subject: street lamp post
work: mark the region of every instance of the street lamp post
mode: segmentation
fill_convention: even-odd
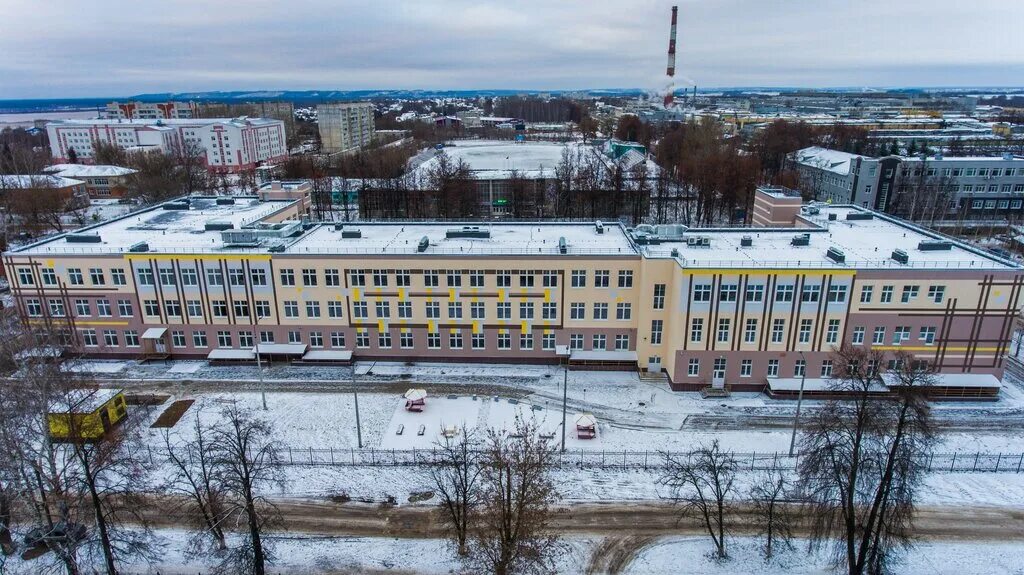
[[[356,385],[356,366],[353,362],[352,366],[351,377],[353,388],[357,434],[357,442],[360,449],[362,448],[361,431],[358,398],[358,393]]]
[[[793,457],[796,437],[801,409],[802,399],[806,379],[807,365],[803,351],[799,352],[803,366],[799,391],[798,396],[798,400],[796,414],[794,420],[790,446],[789,449],[789,457]]]
[[[258,370],[258,375],[260,384],[262,404],[262,410],[268,410],[262,368],[258,344],[255,347],[255,352]],[[258,330],[260,315],[258,312],[254,314],[256,330],[258,335],[259,330]]]
[[[562,417],[562,428],[561,447],[561,451],[565,452],[566,430],[566,421],[567,399],[567,365],[563,365],[563,394]]]

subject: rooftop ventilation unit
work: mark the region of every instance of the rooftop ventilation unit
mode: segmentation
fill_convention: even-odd
[[[231,197],[217,197],[216,200],[216,205],[235,205],[235,199]]]
[[[860,212],[851,212],[846,215],[846,221],[856,221],[873,220],[874,215],[870,213]]]
[[[892,252],[891,257],[894,261],[905,265],[909,263],[909,257],[906,251],[897,249]]]
[[[791,246],[809,246],[810,242],[810,233],[805,233],[803,234],[799,234],[793,237],[791,241]]]
[[[820,208],[816,206],[809,205],[801,207],[801,213],[808,215],[816,215],[820,214]]]
[[[189,210],[190,204],[188,200],[180,200],[176,201],[172,201],[166,203],[162,206],[164,210]]]
[[[225,230],[221,232],[222,241],[226,247],[254,247],[260,245],[261,241],[260,235],[255,230]]]
[[[948,251],[952,249],[952,244],[950,241],[942,240],[924,240],[919,243],[918,248],[921,251]]]
[[[147,242],[137,242],[129,247],[129,252],[138,253],[143,253],[149,251],[149,246]]]
[[[282,244],[276,244],[269,247],[267,252],[274,253],[283,253],[286,249],[286,245]]]
[[[446,239],[486,239],[490,238],[490,231],[487,229],[483,229],[478,226],[464,226],[461,228],[451,228],[446,231]]]
[[[67,235],[66,239],[68,243],[101,243],[101,238],[99,234],[95,233],[73,233]]]
[[[567,243],[565,237],[560,237],[559,240],[559,253],[562,254],[566,254],[567,252]]]
[[[233,223],[229,222],[217,221],[213,221],[205,223],[205,231],[221,231],[233,229]]]
[[[342,229],[341,232],[341,237],[344,239],[362,239],[362,234],[360,229]]]
[[[828,220],[831,221],[836,221],[837,219],[837,214],[835,213],[829,213],[828,216]]]
[[[423,236],[420,240],[417,247],[417,252],[423,253],[428,249],[429,245],[429,239],[427,236]]]
[[[678,249],[676,248],[672,248],[670,254],[673,257],[679,257],[680,255],[680,253]]]
[[[681,224],[664,224],[655,226],[655,233],[664,240],[681,240],[688,228],[688,227]]]
[[[844,252],[839,249],[834,247],[830,247],[826,253],[826,257],[838,263],[845,263],[845,256]]]
[[[740,242],[741,247],[751,247],[753,243],[753,239],[752,237],[748,235],[749,236],[742,236]]]
[[[600,221],[596,221],[595,224],[595,230],[597,234],[603,234],[604,232],[604,224]]]
[[[686,238],[686,242],[688,247],[710,247],[710,237],[704,236],[692,236]]]

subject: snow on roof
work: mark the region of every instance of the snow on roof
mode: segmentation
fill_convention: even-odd
[[[48,188],[48,187],[59,188],[74,186],[79,185],[84,185],[83,181],[65,177],[50,175],[5,175],[0,177],[0,189],[25,189]]]
[[[61,127],[112,125],[128,127],[129,126],[142,126],[155,128],[190,126],[203,126],[217,124],[250,125],[265,125],[283,123],[282,121],[270,118],[239,117],[237,118],[202,118],[158,119],[132,119],[128,120],[120,119],[66,119],[50,121],[47,125]]]
[[[564,150],[582,145],[577,143],[565,144],[550,142],[524,142],[520,143],[504,140],[459,140],[445,146],[443,152],[454,162],[461,160],[468,164],[473,176],[478,179],[496,179],[507,178],[512,170],[517,170],[523,177],[536,178],[543,176],[553,177],[554,169],[561,161]],[[437,164],[436,157],[423,162],[418,168],[424,175]]]
[[[56,164],[43,169],[47,172],[59,176],[74,178],[87,177],[113,177],[129,175],[138,172],[133,169],[119,166],[109,165],[60,164]]]
[[[63,396],[50,403],[49,410],[55,413],[91,413],[122,392],[122,389],[102,388],[100,389],[73,389]]]
[[[815,146],[802,149],[795,152],[795,157],[796,161],[802,164],[822,169],[842,175],[849,175],[852,161],[857,158],[861,158],[866,157],[859,155]]]

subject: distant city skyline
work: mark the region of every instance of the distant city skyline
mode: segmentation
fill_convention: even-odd
[[[613,88],[665,89],[664,71],[671,5],[680,5],[677,87],[700,86],[814,87],[901,86],[1024,86],[1024,44],[1014,23],[1024,22],[1024,3],[988,0],[967,3],[948,0],[889,2],[883,0],[799,2],[741,0],[641,1],[541,1],[499,2],[460,0],[408,3],[385,0],[371,4],[317,0],[250,0],[237,6],[188,0],[165,0],[157,5],[115,0],[89,5],[65,0],[42,3],[13,3],[5,8],[5,32],[0,39],[0,99],[109,97],[144,93],[248,90],[471,89],[567,90]]]

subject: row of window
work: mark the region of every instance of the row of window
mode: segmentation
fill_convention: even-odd
[[[706,283],[695,283],[692,288],[691,302],[711,302],[713,293],[712,284]],[[747,285],[743,295],[744,301],[750,303],[764,302],[766,286],[762,284]],[[718,292],[718,302],[737,302],[739,297],[739,288],[737,284],[720,284]],[[821,298],[822,285],[817,284],[803,286],[800,296],[800,301],[804,303],[812,303],[819,302]],[[843,303],[847,301],[847,294],[849,287],[845,285],[830,285],[828,289],[827,298],[828,303]],[[777,285],[774,294],[774,302],[793,302],[795,298],[795,285]]]
[[[712,378],[725,378],[728,363],[726,358],[714,358],[712,368]],[[771,378],[780,377],[781,359],[767,359],[765,366],[765,376]],[[798,359],[793,362],[792,377],[803,377],[811,375],[808,371],[808,365],[806,359]],[[820,378],[828,378],[833,376],[834,361],[830,359],[825,359],[820,362],[817,373]],[[687,377],[699,377],[701,372],[701,363],[699,358],[689,358],[687,365]],[[754,361],[750,359],[740,359],[739,377],[753,377]],[[887,362],[887,369],[892,370],[899,366],[900,360],[890,358]],[[868,368],[871,372],[877,370],[876,360],[869,360]],[[914,362],[924,368],[927,362],[922,361]]]
[[[40,268],[40,275],[42,286],[58,286],[58,277],[54,268]],[[85,274],[81,268],[67,268],[68,285],[85,286]],[[88,275],[92,286],[106,286],[106,272],[101,268],[89,268]],[[30,286],[35,285],[35,278],[30,267],[18,267],[17,272],[20,285]],[[119,286],[127,285],[127,277],[123,268],[115,268],[110,270],[111,281],[112,285]]]
[[[743,326],[743,343],[756,343],[759,335],[759,318],[747,318]],[[717,324],[715,338],[717,342],[726,343],[731,340],[733,321],[729,318],[720,318]],[[806,344],[811,342],[814,325],[813,319],[800,319],[796,343]],[[779,344],[784,342],[787,320],[779,318],[771,322],[770,343]],[[690,328],[690,342],[699,343],[704,342],[705,324],[704,318],[692,318]],[[829,319],[827,323],[824,344],[838,344],[840,325],[840,319]],[[897,345],[910,339],[911,326],[896,326],[891,344]],[[934,344],[936,327],[920,327],[919,339],[927,345]],[[851,343],[856,344],[864,344],[866,327],[857,326],[853,328]],[[872,344],[880,345],[885,343],[886,327],[875,327],[873,333]]]

